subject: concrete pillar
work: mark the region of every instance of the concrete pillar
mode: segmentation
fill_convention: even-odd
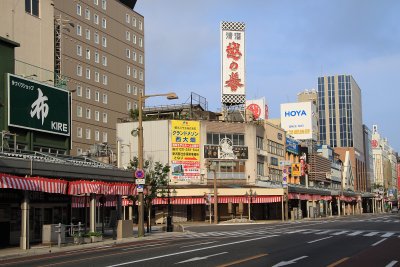
[[[133,220],[133,206],[128,206],[128,220]]]
[[[341,215],[341,203],[339,198],[337,198],[337,201],[338,213],[339,218]]]
[[[29,199],[29,195],[28,191],[24,191],[24,198],[21,204],[21,229],[20,244],[20,248],[24,250],[26,250],[30,249],[30,245],[29,240],[30,236],[29,235],[29,216],[30,208]]]
[[[329,211],[330,209],[329,216],[332,217],[333,216],[332,211],[332,201],[333,200],[329,201]]]
[[[355,215],[355,205],[354,204],[350,205],[352,206],[352,215]]]
[[[96,232],[96,195],[91,193],[90,198],[90,232]]]
[[[375,198],[372,198],[372,212],[374,215],[375,211]]]
[[[310,218],[309,209],[309,201],[307,200],[306,204],[307,218]]]
[[[301,201],[299,198],[298,203],[299,214],[303,215],[302,214],[302,208]],[[298,217],[298,219],[302,219],[303,216],[300,217],[302,218]]]

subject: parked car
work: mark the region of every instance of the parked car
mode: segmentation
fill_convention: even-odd
[[[391,212],[394,213],[398,213],[399,211],[397,207],[392,207],[392,208]]]

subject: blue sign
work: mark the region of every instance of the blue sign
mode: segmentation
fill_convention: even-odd
[[[299,142],[291,138],[286,137],[286,151],[297,155],[299,154]]]
[[[137,169],[135,172],[135,177],[139,179],[145,178],[144,177],[144,171],[141,169]]]

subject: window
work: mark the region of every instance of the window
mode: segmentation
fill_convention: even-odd
[[[262,176],[264,176],[264,163],[258,162],[257,163],[257,175]]]
[[[82,117],[82,107],[81,106],[77,106],[77,117]]]
[[[96,130],[95,133],[95,141],[100,141],[100,134],[98,130]]]
[[[77,15],[81,16],[82,12],[82,8],[80,4],[77,4],[76,9]]]
[[[77,148],[77,154],[79,157],[82,153],[82,148]]]
[[[132,41],[135,45],[137,41],[136,39],[136,35],[134,33],[132,36]]]
[[[97,44],[99,44],[99,34],[98,33],[94,33],[94,42]]]
[[[106,18],[102,18],[102,27],[105,28],[106,28]]]
[[[262,137],[256,136],[256,148],[262,150],[264,149],[263,142],[264,144],[264,139]]]
[[[143,78],[143,72],[141,71],[139,71],[139,80],[143,80],[144,76]]]
[[[97,5],[98,5],[98,0],[94,0],[94,4]]]
[[[77,74],[78,76],[82,76],[82,66],[81,65],[77,65]]]
[[[107,57],[106,56],[102,56],[102,64],[105,66],[107,66]]]
[[[85,36],[87,40],[90,40],[90,29],[86,29],[85,32]]]
[[[128,100],[127,103],[127,109],[129,112],[132,108],[131,102]]]
[[[143,47],[143,40],[140,36],[139,38],[139,46],[142,47]]]
[[[126,40],[129,41],[130,41],[130,39],[131,33],[128,31],[126,31]]]
[[[97,72],[95,72],[95,82],[99,82],[99,80],[100,74]]]
[[[87,48],[86,51],[86,59],[90,60],[90,49]]]
[[[136,52],[132,52],[132,58],[135,62],[137,60],[137,56]]]
[[[99,53],[97,52],[95,52],[95,62],[98,63],[99,63]]]
[[[130,15],[128,14],[126,14],[126,23],[130,23]]]
[[[106,85],[108,84],[108,76],[107,75],[103,75],[103,84]]]
[[[102,37],[102,45],[103,47],[107,47],[107,41],[106,37]]]
[[[107,123],[108,119],[107,113],[103,113],[103,123]]]
[[[106,104],[107,104],[108,100],[107,94],[103,94],[103,103]]]
[[[98,102],[100,101],[100,95],[99,91],[95,91],[95,101]]]
[[[94,23],[98,25],[99,23],[99,16],[96,14],[94,14]]]
[[[99,116],[100,112],[99,111],[95,111],[95,120],[98,121],[99,121]]]
[[[82,94],[82,86],[81,85],[77,85],[76,90],[77,90],[76,93],[77,91],[77,96],[80,96],[81,98]]]
[[[131,74],[131,70],[130,66],[127,66],[127,71],[126,73],[129,77]]]
[[[137,26],[137,22],[136,18],[133,17],[132,20],[132,24],[135,28]]]
[[[136,102],[134,104],[134,110],[137,110],[138,108],[138,106]]]
[[[77,28],[77,35],[81,36],[82,34],[82,27],[79,25],[78,24],[76,30]]]
[[[90,12],[90,11],[87,7],[85,10],[85,17],[88,21],[89,20],[91,19]]]
[[[89,79],[90,79],[90,69],[88,68],[86,68],[86,78]]]
[[[135,69],[133,69],[133,77],[136,78],[137,78],[137,70]]]
[[[90,108],[86,108],[86,117],[87,119],[91,119],[91,112]]]
[[[142,64],[143,64],[143,56],[141,55],[139,55],[139,63]]]
[[[136,95],[137,95],[137,87],[135,86],[133,86],[133,94]]]
[[[78,138],[82,138],[82,128],[81,127],[77,127],[77,136]]]
[[[129,58],[130,58],[131,53],[130,49],[126,49],[126,57]]]
[[[81,45],[77,45],[77,54],[78,56],[82,56],[82,46]]]
[[[131,85],[129,84],[127,84],[127,93],[130,94],[131,92]]]
[[[141,20],[139,20],[139,29],[142,30],[143,30],[143,24]]]
[[[278,166],[279,164],[278,158],[272,157],[270,159],[270,164],[274,166]]]
[[[107,1],[106,0],[102,0],[102,9],[106,10],[107,5]]]
[[[91,98],[91,91],[89,87],[87,87],[86,90],[86,98],[89,99]]]
[[[103,132],[103,142],[108,142],[108,136],[107,132]]]
[[[91,130],[90,129],[86,129],[86,139],[91,139]]]

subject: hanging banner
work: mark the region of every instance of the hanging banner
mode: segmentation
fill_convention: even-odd
[[[200,180],[200,123],[197,121],[191,121],[171,120],[171,137],[172,151],[171,164],[172,178],[176,181],[183,181],[187,182],[195,180]]]

